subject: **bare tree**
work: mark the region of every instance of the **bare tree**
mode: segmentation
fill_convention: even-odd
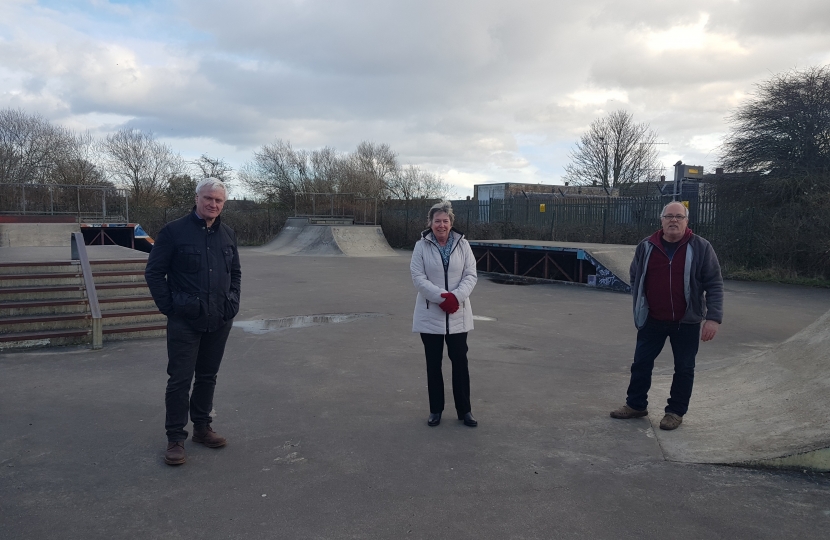
[[[321,149],[312,151],[308,156],[309,170],[310,171],[308,191],[333,193],[339,191],[341,187],[341,180],[346,169],[346,162],[348,158],[336,152],[335,148],[325,147]]]
[[[662,169],[655,146],[658,134],[646,123],[635,123],[631,114],[625,111],[616,111],[592,122],[587,132],[580,138],[571,154],[572,161],[566,168],[565,179],[576,185],[594,185],[604,187],[607,192],[612,188],[649,179]]]
[[[234,169],[222,158],[215,158],[211,157],[206,154],[202,154],[200,158],[190,162],[194,169],[197,178],[216,178],[227,184],[231,183],[233,179],[232,173]]]
[[[786,176],[792,179],[830,173],[830,66],[808,68],[802,71],[795,70],[774,76],[770,79],[759,84],[753,97],[737,109],[728,119],[732,126],[731,132],[726,139],[722,150],[721,163],[725,169],[733,171],[747,171],[773,174],[780,177]]]
[[[164,196],[170,178],[184,173],[186,169],[184,160],[167,145],[156,140],[153,133],[130,129],[123,129],[113,134],[109,135],[100,144],[101,151],[104,156],[107,172],[116,183],[128,188],[137,204],[154,204]]]
[[[360,143],[351,157],[347,175],[343,180],[343,190],[355,193],[365,197],[385,197],[388,193],[387,187],[397,173],[399,166],[396,153],[392,151],[388,144],[383,143],[379,144],[365,141]]]
[[[338,154],[333,148],[327,147],[317,150],[295,150],[289,141],[278,140],[273,143],[265,145],[255,152],[253,160],[245,164],[238,175],[242,183],[254,194],[270,202],[280,203],[285,206],[293,205],[294,193],[305,192],[332,193],[342,191],[344,177],[348,176],[348,165],[349,157]]]
[[[0,113],[0,183],[45,183],[49,182],[57,161],[73,144],[73,135],[68,129],[58,126],[54,126],[38,114],[28,114],[21,110],[3,109]]]
[[[70,139],[56,152],[55,165],[51,173],[51,180],[57,184],[107,186],[113,184],[106,180],[102,167],[98,164],[100,157],[97,151],[98,143],[89,132],[70,134]]]
[[[387,196],[408,200],[419,198],[438,198],[448,194],[449,186],[439,177],[413,166],[401,168],[396,155],[387,144],[362,142],[353,154],[342,154],[329,147],[311,151],[294,149],[288,141],[278,140],[271,144],[265,145],[255,152],[254,159],[243,166],[239,174],[240,181],[252,192],[262,199],[289,207],[294,204],[294,194],[299,193],[348,193],[363,197],[383,197]]]
[[[257,196],[271,203],[277,203],[287,207],[293,204],[293,193],[303,190],[299,184],[295,169],[296,157],[290,142],[279,139],[273,143],[264,145],[258,150],[254,152],[253,160],[244,164],[239,173],[240,182]]]
[[[387,183],[386,188],[390,197],[407,201],[420,198],[429,199],[444,199],[450,191],[450,186],[438,176],[412,165],[407,165],[396,172]]]

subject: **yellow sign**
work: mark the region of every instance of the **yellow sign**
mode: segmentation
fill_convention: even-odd
[[[689,209],[689,201],[687,200],[681,202],[687,209]]]
[[[699,170],[695,168],[689,168],[688,171],[689,174],[699,174]]]
[[[541,204],[540,203],[539,208],[540,213],[544,213],[546,210],[546,206],[545,204]]]

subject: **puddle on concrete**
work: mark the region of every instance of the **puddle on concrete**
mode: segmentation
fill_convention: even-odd
[[[498,347],[502,349],[510,350],[523,351],[533,351],[533,349],[531,348],[526,347],[517,345],[510,344],[507,344],[503,345],[499,345]]]
[[[358,320],[383,316],[383,314],[377,313],[348,313],[344,314],[324,314],[300,316],[287,317],[276,319],[268,319],[244,321],[235,321],[233,326],[250,333],[261,334],[288,329],[297,328],[303,328],[328,324],[346,323]]]
[[[478,315],[473,315],[473,320],[484,321],[496,321],[499,319],[490,317]]]

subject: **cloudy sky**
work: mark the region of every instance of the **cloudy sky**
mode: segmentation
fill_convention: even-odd
[[[39,114],[53,122],[100,136],[126,126],[152,131],[189,160],[205,152],[239,167],[262,145],[281,137],[297,148],[331,147],[350,152],[363,140],[388,143],[404,163],[417,165],[444,176],[460,198],[472,193],[472,184],[502,181],[559,184],[575,140],[593,120],[621,107],[659,132],[661,159],[669,167],[678,160],[714,168],[730,111],[753,93],[754,85],[779,72],[830,63],[830,3],[826,0],[604,0],[440,0],[0,0],[0,108],[12,107]]]

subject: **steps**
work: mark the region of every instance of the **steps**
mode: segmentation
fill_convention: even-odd
[[[79,261],[26,262],[0,263],[0,351],[11,349],[92,343],[92,318]],[[127,339],[164,336],[166,332],[166,317],[158,312],[144,279],[145,259],[111,259],[90,261],[102,318],[103,342]]]

